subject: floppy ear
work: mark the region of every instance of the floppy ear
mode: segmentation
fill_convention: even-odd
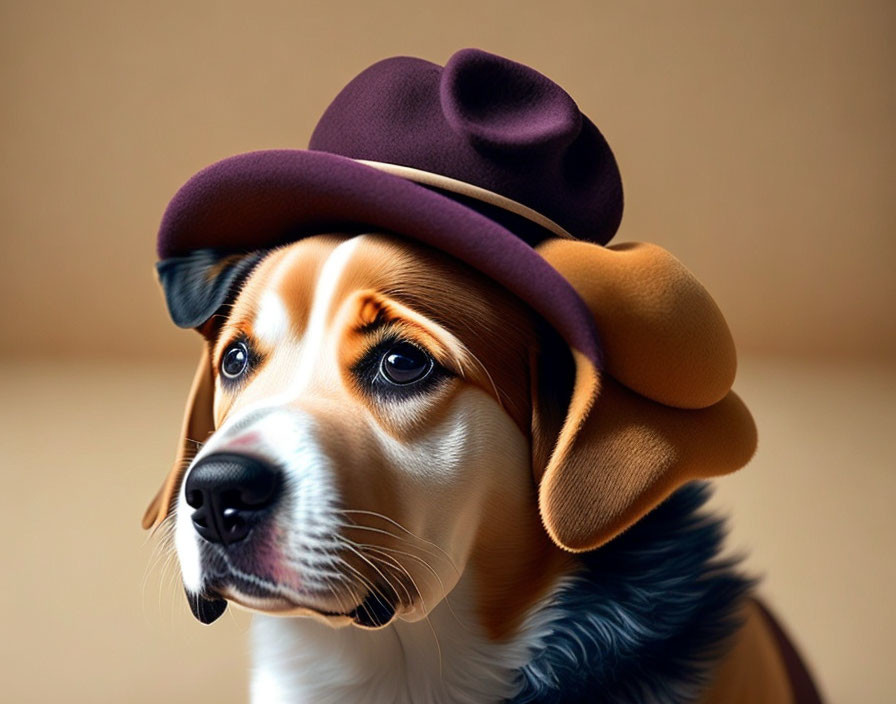
[[[169,513],[183,474],[201,444],[214,429],[213,408],[214,382],[211,366],[209,349],[203,349],[189,394],[182,423],[180,440],[173,467],[143,516],[142,525],[144,529],[154,527],[163,521]]]
[[[211,249],[199,249],[185,256],[167,258],[157,263],[156,267],[159,280],[163,290],[170,315],[175,324],[184,328],[199,328],[205,325],[226,301],[238,284],[261,259],[262,253],[236,254],[223,254]]]
[[[748,410],[730,389],[736,365],[733,341],[719,309],[696,279],[673,257],[655,245],[629,244],[607,248],[580,241],[548,240],[537,250],[571,283],[591,310],[603,342],[603,370],[575,348],[567,352],[568,381],[557,383],[557,372],[546,384],[542,378],[545,366],[564,363],[562,359],[541,357],[533,384],[533,463],[539,483],[539,505],[547,532],[558,545],[572,551],[593,550],[630,526],[687,481],[729,473],[747,463],[755,450],[756,430]]]
[[[188,398],[175,462],[165,481],[145,512],[142,523],[144,529],[160,524],[168,514],[182,476],[200,445],[214,429],[213,408],[214,380],[210,362],[211,342],[223,319],[217,321],[215,314],[234,293],[239,284],[262,258],[262,253],[236,254],[223,254],[210,249],[202,249],[184,256],[165,259],[156,264],[158,275],[172,320],[180,327],[195,328],[207,339],[205,344]]]

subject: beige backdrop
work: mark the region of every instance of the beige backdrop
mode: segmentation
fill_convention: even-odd
[[[46,353],[168,355],[183,353],[188,343],[167,324],[152,281],[153,239],[163,208],[175,189],[200,167],[237,152],[261,148],[305,146],[318,116],[346,81],[369,64],[388,55],[411,54],[442,63],[460,46],[482,47],[531,64],[564,85],[605,133],[621,165],[628,203],[618,240],[653,240],[670,248],[704,280],[722,305],[744,350],[896,356],[894,199],[896,7],[893,2],[732,2],[706,1],[572,2],[302,2],[246,3],[5,2],[2,24],[3,148],[0,298],[7,301],[0,324],[4,353],[23,356]]]
[[[403,53],[443,62],[458,48],[475,45],[533,65],[565,86],[606,135],[620,162],[628,203],[618,240],[653,240],[674,252],[704,281],[725,311],[746,360],[738,387],[755,411],[762,435],[760,453],[750,469],[722,483],[718,504],[734,514],[734,547],[752,550],[751,567],[768,575],[763,591],[796,632],[834,702],[891,702],[896,683],[890,662],[896,653],[893,550],[895,489],[891,442],[896,416],[896,205],[896,3],[881,2],[657,0],[386,2],[0,2],[0,386],[3,390],[0,419],[0,527],[4,532],[0,599],[6,612],[0,654],[4,701],[243,701],[245,688],[244,617],[203,629],[190,621],[172,578],[146,569],[153,552],[136,525],[143,506],[166,470],[197,340],[168,324],[152,274],[154,234],[164,206],[177,187],[198,169],[228,155],[257,148],[304,147],[319,114],[347,80],[376,59]]]

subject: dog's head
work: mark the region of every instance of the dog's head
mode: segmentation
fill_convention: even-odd
[[[171,524],[188,595],[199,619],[210,622],[224,609],[225,599],[265,612],[314,615],[331,623],[381,627],[394,618],[421,619],[469,574],[479,615],[490,632],[500,634],[537,595],[571,552],[594,549],[625,529],[688,480],[730,472],[748,461],[756,441],[750,414],[729,389],[734,375],[733,345],[721,315],[706,293],[677,261],[656,246],[627,244],[612,249],[570,240],[550,240],[538,247],[542,256],[564,275],[590,307],[603,338],[605,365],[600,373],[523,303],[483,275],[445,255],[395,236],[313,236],[263,254],[222,258],[205,251],[172,263],[162,274],[173,316],[200,330],[207,340],[190,394],[177,462],[145,515],[144,525]]]

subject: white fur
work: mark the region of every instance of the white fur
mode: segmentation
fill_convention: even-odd
[[[252,619],[253,666],[250,691],[253,704],[492,704],[515,696],[522,683],[517,678],[519,670],[530,661],[551,633],[551,622],[562,614],[546,606],[547,597],[532,610],[515,637],[501,642],[490,641],[478,628],[471,604],[469,578],[465,578],[425,621],[397,622],[385,629],[367,632],[352,627],[336,629],[309,619],[291,619],[260,615]]]
[[[196,593],[202,588],[202,579],[198,539],[190,518],[191,509],[187,506],[184,510],[185,500],[182,486],[176,510],[175,545],[181,568],[182,577],[185,588],[192,593]]]
[[[326,357],[328,352],[327,343],[327,333],[334,304],[334,299],[346,268],[353,254],[364,239],[364,235],[360,235],[339,244],[329,255],[323,265],[316,285],[306,330],[301,343],[301,355],[287,389],[285,393],[288,398],[295,399],[310,386],[312,380],[318,382],[332,365]]]
[[[263,295],[259,304],[253,325],[253,333],[263,344],[269,347],[274,347],[290,333],[290,321],[289,314],[280,296],[273,290],[268,290]]]

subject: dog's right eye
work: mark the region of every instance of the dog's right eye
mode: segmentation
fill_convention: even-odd
[[[222,357],[221,364],[221,373],[226,377],[230,379],[235,379],[242,375],[247,369],[249,362],[249,350],[245,343],[240,341],[231,344],[225,351]]]
[[[453,374],[441,365],[420,345],[392,336],[388,336],[367,350],[351,370],[356,378],[363,383],[361,388],[382,399],[402,400],[431,390]]]
[[[407,342],[400,342],[387,350],[381,359],[380,366],[380,372],[386,380],[395,385],[406,385],[423,380],[435,366],[431,357],[417,346]]]

